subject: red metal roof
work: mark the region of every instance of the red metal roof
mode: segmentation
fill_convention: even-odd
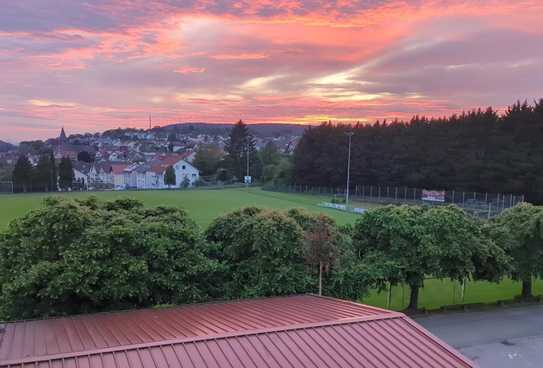
[[[155,309],[87,315],[44,320],[6,323],[4,333],[0,337],[0,367],[76,367],[80,368],[147,367],[411,367],[474,367],[469,361],[402,314],[340,300],[306,295],[299,296],[194,305],[165,309]]]

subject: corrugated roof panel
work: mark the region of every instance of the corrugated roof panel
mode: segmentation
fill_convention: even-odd
[[[306,367],[325,367],[329,368],[350,367],[423,368],[451,368],[474,367],[471,363],[425,332],[406,317],[397,316],[389,319],[341,323],[335,325],[293,329],[207,339],[191,342],[183,342],[154,347],[129,349],[56,359],[44,362],[48,368],[111,368],[168,367],[172,368],[199,367],[213,368],[262,367],[270,368],[281,367],[301,368]],[[404,338],[397,339],[399,330]],[[41,362],[35,366],[42,366]]]
[[[201,368],[290,367],[294,368],[325,367],[440,368],[473,367],[472,363],[402,314],[329,298],[310,296],[298,296],[225,303],[198,305],[162,310],[146,310],[101,314],[37,321],[8,323],[0,344],[0,367],[69,368]]]
[[[138,344],[182,338],[215,335],[223,333],[319,322],[386,313],[379,309],[352,303],[310,296],[293,296],[289,297],[250,300],[233,302],[192,305],[166,309],[150,309],[76,316],[37,321],[26,321],[6,324],[3,341],[0,345],[0,360],[7,360],[25,357],[50,355]]]

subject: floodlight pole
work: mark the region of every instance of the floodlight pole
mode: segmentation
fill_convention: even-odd
[[[345,204],[347,210],[349,206],[349,197],[350,177],[350,171],[351,151],[351,145],[352,137],[354,134],[354,132],[347,132],[345,133],[348,137],[348,150],[347,171],[346,193]]]
[[[250,168],[249,161],[249,145],[246,146],[247,158],[247,162],[246,175],[248,178],[249,174],[249,166]],[[246,181],[246,187],[250,186],[249,185],[247,178]]]

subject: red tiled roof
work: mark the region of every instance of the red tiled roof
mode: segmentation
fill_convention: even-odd
[[[111,172],[114,174],[118,175],[123,174],[123,171],[130,165],[126,164],[122,164],[116,163],[115,164],[111,164]]]
[[[137,367],[394,367],[474,367],[470,362],[402,314],[340,300],[309,295],[184,306],[166,309],[151,309],[78,316],[37,321],[6,323],[4,333],[0,337],[0,367],[86,367],[90,368]]]
[[[174,153],[176,154],[159,154],[155,156],[151,162],[151,170],[157,174],[161,174],[170,166],[174,165],[181,160],[183,160],[189,156],[191,152],[186,152],[180,154]]]

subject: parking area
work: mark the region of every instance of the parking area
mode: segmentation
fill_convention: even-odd
[[[533,305],[529,306],[516,306],[487,311],[449,313],[415,317],[416,320],[434,334],[449,344],[460,350],[463,354],[484,368],[512,368],[539,367],[543,366],[543,305]]]

